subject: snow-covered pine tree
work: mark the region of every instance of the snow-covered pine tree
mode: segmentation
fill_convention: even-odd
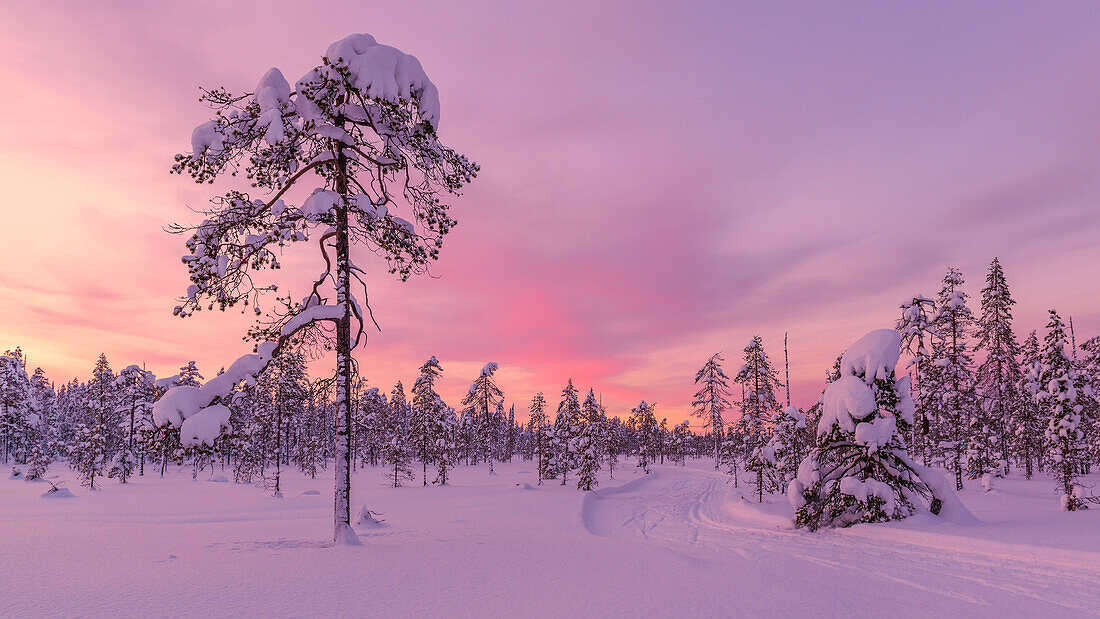
[[[739,478],[743,456],[744,445],[743,444],[743,437],[735,432],[728,432],[726,440],[723,442],[720,454],[721,464],[733,483],[735,488],[739,486]]]
[[[553,478],[555,472],[549,465],[549,443],[546,431],[548,420],[546,413],[546,401],[542,391],[534,395],[529,410],[529,418],[528,425],[531,433],[534,437],[534,447],[538,477],[538,485],[542,485],[544,479]]]
[[[6,464],[13,456],[16,463],[24,463],[30,443],[31,431],[30,417],[32,413],[31,384],[25,370],[25,360],[21,348],[13,351],[6,351],[0,358],[0,454]]]
[[[489,436],[492,456],[490,460],[490,466],[494,460],[498,462],[504,460],[504,445],[506,433],[505,428],[507,420],[504,408],[504,403],[502,399],[497,405],[490,417],[490,421],[489,426],[485,429],[485,433]]]
[[[501,460],[510,462],[515,454],[517,446],[517,428],[515,420],[515,404],[509,405],[509,412],[505,423],[504,434],[501,440]]]
[[[368,315],[351,282],[363,283],[362,270],[351,262],[350,249],[353,241],[380,255],[403,281],[435,259],[454,221],[447,213],[446,194],[454,195],[477,175],[478,166],[439,142],[439,94],[415,58],[358,33],[332,44],[320,64],[291,86],[276,68],[266,72],[253,94],[233,95],[222,89],[204,91],[203,100],[215,109],[215,117],[192,132],[192,154],[178,155],[172,170],[205,184],[228,172],[235,175],[240,167],[262,199],[234,189],[216,198],[202,223],[193,228],[176,227],[177,232],[190,232],[188,263],[192,285],[175,313],[186,317],[203,307],[222,309],[250,303],[260,316],[259,296],[275,287],[261,285],[251,271],[281,266],[277,250],[292,242],[317,241],[326,268],[299,303],[284,297],[272,323],[251,333],[274,344],[258,347],[256,356],[231,372],[225,383],[253,374],[289,341],[321,335],[320,324],[331,323],[335,330],[336,372],[336,412],[334,538],[337,543],[357,543],[350,525],[351,412],[353,383],[352,352],[362,342]],[[231,384],[202,392],[197,407],[229,394]],[[293,193],[309,195],[298,205],[287,203]],[[306,184],[307,173],[316,179],[312,192]]]
[[[789,406],[774,415],[772,422],[772,432],[766,444],[756,449],[749,461],[746,470],[757,473],[758,502],[762,502],[763,492],[783,491],[796,475],[800,463],[804,457],[803,445],[805,441],[801,436],[806,428],[805,416],[794,406]]]
[[[180,367],[180,372],[177,376],[174,382],[174,386],[189,386],[200,387],[204,378],[198,369],[195,361],[189,361],[187,365]]]
[[[298,439],[295,443],[291,455],[293,461],[299,469],[313,479],[322,470],[326,468],[327,460],[325,449],[328,437],[327,430],[327,421],[324,411],[324,399],[322,391],[309,384],[310,390],[308,400],[304,409],[295,412],[293,418],[298,434]]]
[[[107,476],[111,478],[117,478],[121,484],[125,484],[131,476],[136,466],[136,462],[132,450],[126,445],[122,445],[112,458],[106,470]]]
[[[489,474],[494,475],[493,465],[494,451],[496,445],[495,434],[494,412],[503,399],[503,393],[495,383],[493,375],[498,369],[498,364],[490,361],[482,369],[480,374],[471,385],[467,394],[461,402],[464,407],[463,416],[470,419],[475,431],[476,452],[487,461]]]
[[[624,452],[627,441],[626,437],[629,431],[625,426],[619,417],[607,417],[606,410],[601,404],[601,414],[606,431],[605,434],[605,444],[608,466],[609,477],[614,480],[614,474],[615,466],[618,461],[618,455]]]
[[[743,444],[747,454],[751,454],[755,449],[766,442],[768,434],[768,422],[780,409],[776,394],[780,386],[778,374],[772,365],[762,343],[762,338],[758,335],[753,337],[744,349],[744,364],[733,380],[742,385],[744,395],[740,407],[742,413],[735,426],[735,431],[743,437]]]
[[[272,447],[277,430],[271,392],[266,387],[266,369],[258,381],[250,385],[245,385],[232,400],[232,408],[235,412],[230,416],[236,419],[236,427],[234,479],[240,483],[252,483],[254,479],[262,478],[271,456],[274,451]]]
[[[384,459],[387,465],[386,480],[395,488],[403,486],[405,482],[414,480],[415,476],[411,467],[412,459],[405,435],[399,431],[393,432],[384,452]]]
[[[437,466],[437,475],[433,483],[443,486],[448,484],[450,470],[453,462],[457,460],[455,436],[457,431],[457,415],[451,407],[445,405],[437,395],[438,401],[436,407],[438,414],[436,418],[432,433],[435,438],[432,456]]]
[[[558,405],[551,438],[551,446],[555,463],[556,472],[560,474],[562,479],[561,485],[566,485],[569,471],[577,467],[577,455],[573,448],[573,439],[577,435],[581,421],[581,413],[578,393],[570,378],[562,392],[562,398]]]
[[[710,438],[713,444],[713,449],[716,471],[719,467],[719,453],[725,425],[723,418],[723,413],[730,405],[728,400],[729,392],[728,380],[721,366],[723,359],[720,353],[715,353],[696,374],[695,383],[699,388],[695,395],[693,403],[693,415],[703,420],[709,427]]]
[[[76,440],[70,453],[70,465],[79,475],[83,484],[95,490],[95,477],[104,474],[106,466],[121,447],[117,392],[115,377],[105,356],[101,354],[93,370],[93,376],[83,391],[81,416],[77,428]]]
[[[1081,426],[1081,384],[1072,361],[1066,352],[1067,338],[1065,326],[1057,312],[1052,308],[1041,353],[1038,376],[1031,386],[1032,396],[1044,411],[1047,422],[1045,436],[1053,473],[1060,484],[1062,492],[1061,505],[1063,510],[1074,511],[1082,507],[1076,480],[1079,462],[1085,447],[1083,443],[1084,436]]]
[[[25,479],[31,481],[42,478],[46,475],[52,460],[51,454],[48,445],[45,440],[39,440],[34,442],[31,446],[28,461],[28,467],[25,473]]]
[[[74,445],[71,446],[69,462],[72,469],[77,473],[82,485],[92,490],[97,489],[95,485],[96,477],[103,475],[107,445],[107,440],[102,431],[102,426],[93,419],[77,423]]]
[[[937,426],[942,400],[935,389],[939,383],[937,372],[939,368],[932,363],[935,334],[934,316],[938,313],[934,301],[921,295],[917,295],[901,306],[902,314],[895,327],[901,335],[903,351],[910,356],[907,367],[911,381],[911,393],[916,406],[915,419],[909,439],[910,448],[914,456],[922,459],[927,467],[938,448],[932,435],[933,426]]]
[[[422,485],[427,487],[427,468],[430,463],[436,463],[436,449],[438,439],[444,438],[438,434],[446,429],[441,423],[443,415],[443,403],[434,389],[436,380],[442,373],[442,369],[436,357],[432,356],[419,369],[420,374],[416,380],[412,389],[411,416],[409,431],[409,443],[415,458],[422,463]]]
[[[382,456],[382,451],[386,441],[386,429],[389,425],[388,419],[389,407],[385,395],[376,387],[371,387],[362,392],[360,400],[359,410],[356,414],[359,451],[363,465],[377,466]]]
[[[660,437],[658,424],[654,414],[654,406],[643,400],[633,409],[627,423],[635,435],[635,447],[638,458],[637,466],[643,469],[645,474],[650,474],[650,465],[653,461],[653,457],[659,450]]]
[[[64,431],[64,425],[59,416],[56,393],[52,384],[47,378],[43,370],[39,366],[30,377],[30,394],[31,410],[38,416],[38,424],[31,424],[31,443],[27,461],[31,466],[27,473],[27,479],[35,479],[31,475],[37,465],[43,475],[59,448],[58,443]]]
[[[1016,302],[1011,296],[1003,270],[998,259],[994,257],[986,278],[986,287],[982,290],[981,316],[977,324],[978,349],[986,352],[986,357],[976,372],[976,386],[980,400],[970,430],[968,474],[971,479],[977,479],[988,472],[999,476],[1007,473],[1010,437],[1009,426],[1022,399],[1018,389],[1022,376],[1018,360],[1020,348],[1012,327],[1013,316],[1012,309]]]
[[[604,448],[602,444],[603,440],[603,429],[601,418],[600,405],[591,387],[581,407],[581,421],[580,426],[574,439],[572,451],[577,454],[577,486],[579,490],[590,491],[598,485],[597,475],[600,468],[600,461]]]
[[[1100,462],[1100,397],[1100,364],[1100,336],[1096,336],[1087,340],[1080,345],[1081,355],[1078,366],[1078,373],[1080,378],[1087,383],[1090,388],[1090,394],[1086,404],[1084,417],[1088,426],[1087,439],[1090,451],[1089,464]]]
[[[686,419],[680,423],[675,425],[672,431],[672,441],[670,453],[671,459],[675,462],[679,462],[682,466],[686,465],[686,459],[690,446],[690,442],[691,434],[689,426],[689,421]],[[719,451],[715,450],[716,464],[716,469],[718,463],[717,459]],[[717,428],[720,432],[721,427]]]
[[[945,276],[938,303],[938,313],[935,320],[939,343],[934,349],[933,363],[938,369],[935,378],[938,383],[936,390],[942,397],[943,424],[938,433],[940,444],[950,456],[950,468],[954,472],[957,490],[963,489],[963,454],[966,450],[968,427],[977,407],[977,401],[969,342],[969,336],[973,328],[974,318],[967,304],[968,297],[962,289],[964,281],[960,271],[952,267]]]
[[[847,526],[864,522],[880,522],[905,518],[913,513],[920,497],[932,500],[932,512],[939,512],[939,505],[928,485],[921,478],[921,469],[908,456],[903,435],[907,425],[912,423],[915,406],[909,394],[908,377],[896,378],[895,369],[900,356],[901,338],[896,330],[882,329],[870,333],[856,341],[843,355],[840,378],[827,386],[824,396],[823,415],[818,430],[819,444],[800,464],[797,477],[788,485],[788,497],[796,510],[795,525],[813,530],[825,527]]]
[[[282,466],[289,463],[291,450],[291,428],[296,424],[294,419],[305,410],[310,397],[311,390],[306,371],[305,359],[301,352],[286,351],[276,355],[261,375],[261,387],[269,392],[272,416],[265,428],[266,445],[270,451],[269,462],[274,465],[273,475],[267,480],[268,489],[278,496],[281,495],[281,478]]]
[[[120,398],[123,412],[126,418],[126,432],[125,439],[127,448],[133,453],[137,453],[140,448],[138,437],[138,431],[142,426],[147,417],[151,402],[154,396],[154,387],[155,375],[135,365],[130,365],[120,372],[116,380],[117,384],[120,389]]]
[[[1032,330],[1021,347],[1020,361],[1021,373],[1018,390],[1023,396],[1019,406],[1014,410],[1010,422],[1011,450],[1018,464],[1022,464],[1025,470],[1025,478],[1030,479],[1037,467],[1041,469],[1043,464],[1043,441],[1044,426],[1041,409],[1033,394],[1039,389],[1039,379],[1041,372],[1041,350],[1036,331]]]

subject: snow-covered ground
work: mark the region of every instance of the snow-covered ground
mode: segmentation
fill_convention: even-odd
[[[251,616],[732,616],[743,615],[825,616],[1051,616],[1100,614],[1100,510],[1062,513],[1048,478],[1000,480],[995,492],[982,493],[974,481],[960,497],[983,523],[961,527],[927,516],[898,523],[813,533],[790,529],[791,508],[781,496],[757,506],[701,461],[687,466],[659,465],[646,477],[625,461],[614,482],[603,477],[598,492],[584,493],[552,481],[538,488],[532,463],[497,464],[494,478],[482,467],[458,467],[450,487],[385,488],[380,470],[355,473],[353,502],[384,513],[381,528],[358,527],[362,547],[326,547],[331,534],[332,492],[329,473],[314,480],[294,473],[284,476],[284,498],[276,498],[250,485],[193,481],[188,470],[136,479],[124,486],[108,479],[98,493],[79,488],[71,472],[56,465],[51,474],[65,478],[72,498],[42,498],[49,484],[0,479],[0,614],[5,616],[88,615]]]

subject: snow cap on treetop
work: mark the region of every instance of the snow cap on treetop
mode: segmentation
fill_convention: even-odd
[[[878,329],[863,336],[847,349],[842,358],[840,370],[843,375],[857,375],[863,377],[864,382],[870,384],[877,379],[884,380],[895,368],[900,357],[901,343],[901,336],[895,329]]]
[[[489,362],[483,367],[481,371],[481,375],[492,375],[498,368],[498,364],[495,362]]]
[[[325,56],[331,63],[341,60],[351,72],[351,79],[357,88],[372,98],[395,102],[401,99],[408,100],[417,99],[421,117],[434,127],[438,127],[440,112],[438,90],[425,74],[418,59],[393,47],[379,44],[370,34],[352,34],[334,43],[325,51]]]

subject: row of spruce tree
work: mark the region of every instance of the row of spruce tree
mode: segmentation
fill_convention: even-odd
[[[181,441],[179,427],[156,423],[152,405],[169,387],[201,385],[204,379],[193,361],[182,367],[179,373],[164,380],[133,364],[116,374],[102,354],[87,382],[74,380],[57,388],[39,367],[29,376],[21,349],[0,356],[0,453],[4,461],[26,466],[22,473],[29,479],[41,478],[53,461],[66,461],[86,487],[95,488],[105,476],[124,483],[133,475],[164,474],[169,464],[189,467],[196,478],[201,471],[230,470],[237,482],[256,483],[278,495],[282,469],[291,466],[314,477],[334,458],[335,417],[333,380],[311,380],[302,353],[279,355],[252,384],[242,384],[231,400],[229,422],[208,442]],[[597,473],[606,467],[612,477],[620,456],[633,453],[638,455],[638,466],[648,473],[651,462],[682,462],[706,449],[705,439],[692,433],[686,421],[670,428],[667,418],[658,422],[652,405],[640,401],[626,421],[608,414],[592,388],[582,400],[571,379],[563,389],[554,414],[542,392],[532,398],[527,423],[516,423],[514,404],[506,408],[504,395],[494,379],[497,363],[486,364],[457,409],[445,403],[435,389],[443,370],[435,356],[423,363],[409,395],[400,381],[387,393],[358,379],[353,389],[352,465],[383,468],[386,485],[401,486],[416,481],[446,485],[454,466],[486,465],[491,475],[494,463],[519,457],[537,462],[539,484],[552,479],[589,491],[598,485]]]

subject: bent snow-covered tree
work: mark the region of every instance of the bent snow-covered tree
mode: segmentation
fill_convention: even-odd
[[[193,227],[176,226],[174,232],[191,233],[184,258],[192,284],[174,313],[187,317],[197,310],[251,305],[257,316],[261,315],[260,298],[276,286],[256,281],[257,270],[280,268],[280,250],[294,243],[314,242],[324,268],[302,298],[282,297],[270,313],[271,319],[249,333],[262,344],[216,379],[183,395],[169,391],[158,422],[186,423],[229,398],[235,383],[251,380],[286,344],[321,337],[336,349],[335,541],[355,543],[349,516],[352,350],[363,341],[369,315],[363,271],[352,259],[351,246],[361,246],[387,260],[389,271],[403,279],[422,271],[438,254],[444,237],[455,223],[444,200],[474,178],[479,166],[440,142],[437,133],[440,112],[438,92],[415,57],[378,43],[368,34],[355,34],[330,45],[319,64],[291,86],[277,68],[264,74],[254,93],[235,95],[221,89],[204,92],[202,99],[214,109],[214,118],[193,130],[191,154],[177,155],[173,172],[190,175],[197,183],[213,183],[218,176],[244,174],[255,195],[235,189],[213,198],[205,220]]]
[[[818,428],[819,444],[799,466],[798,475],[788,486],[788,497],[796,509],[795,524],[812,530],[868,522],[882,522],[909,517],[926,498],[933,513],[940,513],[944,501],[950,501],[953,509],[960,509],[953,495],[948,495],[945,480],[937,473],[912,461],[906,450],[904,432],[913,421],[914,404],[909,394],[909,377],[895,377],[895,368],[900,356],[901,336],[896,330],[884,329],[870,332],[852,345],[841,358],[839,379],[830,383],[823,396],[823,413]]]

